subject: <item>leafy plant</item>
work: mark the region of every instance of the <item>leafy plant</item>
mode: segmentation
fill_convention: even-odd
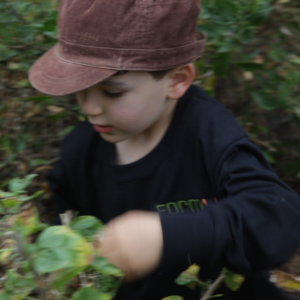
[[[183,285],[195,290],[197,285],[201,290],[201,300],[206,300],[208,299],[222,296],[222,294],[214,295],[213,294],[218,288],[223,281],[230,290],[235,291],[240,288],[241,284],[244,282],[245,278],[241,275],[232,272],[226,268],[224,268],[218,278],[211,284],[211,281],[205,282],[201,281],[198,277],[198,274],[200,270],[199,266],[194,264],[190,266],[187,270],[180,274],[178,278],[174,281],[179,285]],[[162,299],[164,300],[177,300],[184,299],[180,296],[172,296]]]
[[[9,192],[0,191],[0,200],[3,216],[0,223],[0,234],[1,238],[0,261],[3,271],[1,282],[0,299],[75,299],[86,297],[97,300],[109,300],[114,297],[123,277],[122,272],[102,257],[98,255],[99,249],[98,234],[102,232],[104,226],[99,220],[91,216],[81,216],[71,220],[69,212],[61,216],[65,224],[60,226],[49,226],[40,222],[37,210],[31,200],[42,193],[38,192],[31,196],[27,196],[25,190],[35,175],[29,175],[23,179],[15,178],[10,181],[8,186]]]

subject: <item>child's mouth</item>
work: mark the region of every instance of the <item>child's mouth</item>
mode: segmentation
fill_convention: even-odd
[[[105,133],[109,132],[113,130],[113,127],[111,126],[103,126],[95,124],[93,124],[93,126],[94,130],[101,133]]]

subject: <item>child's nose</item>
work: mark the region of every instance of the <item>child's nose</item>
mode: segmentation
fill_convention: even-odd
[[[100,99],[99,95],[96,94],[98,93],[94,93],[91,91],[87,91],[81,102],[81,109],[83,113],[84,114],[88,116],[96,116],[102,114],[104,110],[103,111],[103,106]]]

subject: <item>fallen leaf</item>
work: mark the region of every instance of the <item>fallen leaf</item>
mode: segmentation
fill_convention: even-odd
[[[65,108],[60,107],[51,105],[49,106],[47,106],[47,108],[50,112],[55,114],[60,112],[65,111]]]
[[[35,169],[34,168],[34,173],[36,173],[40,172],[44,170],[49,170],[53,168],[52,166],[41,166],[39,167]]]
[[[255,79],[254,78],[254,76],[252,72],[244,72],[243,75],[244,79],[248,81]]]
[[[286,27],[282,27],[284,26],[280,27],[280,29],[279,29],[282,34],[283,32],[283,34],[288,36],[292,36],[294,34]]]
[[[251,61],[258,64],[263,64],[264,62],[264,57],[261,55],[255,55],[257,56],[253,57]]]

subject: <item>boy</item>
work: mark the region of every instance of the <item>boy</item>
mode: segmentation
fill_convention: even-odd
[[[192,84],[195,72],[192,62],[202,55],[205,39],[203,34],[197,35],[196,19],[199,13],[199,0],[62,0],[58,19],[59,43],[34,64],[29,75],[32,84],[40,91],[52,95],[76,94],[80,106],[89,121],[81,123],[63,142],[61,159],[48,177],[60,213],[71,208],[83,215],[94,215],[108,224],[102,243],[101,254],[124,271],[126,279],[116,299],[159,299],[172,295],[180,295],[187,299],[200,299],[200,293],[174,283],[174,279],[191,264],[201,265],[200,278],[205,281],[215,280],[224,266],[247,277],[239,292],[231,292],[222,286],[223,299],[290,299],[285,293],[271,284],[266,270],[286,261],[299,245],[300,215],[300,203],[295,193],[276,176],[261,153],[249,140],[246,134],[227,110]]]

